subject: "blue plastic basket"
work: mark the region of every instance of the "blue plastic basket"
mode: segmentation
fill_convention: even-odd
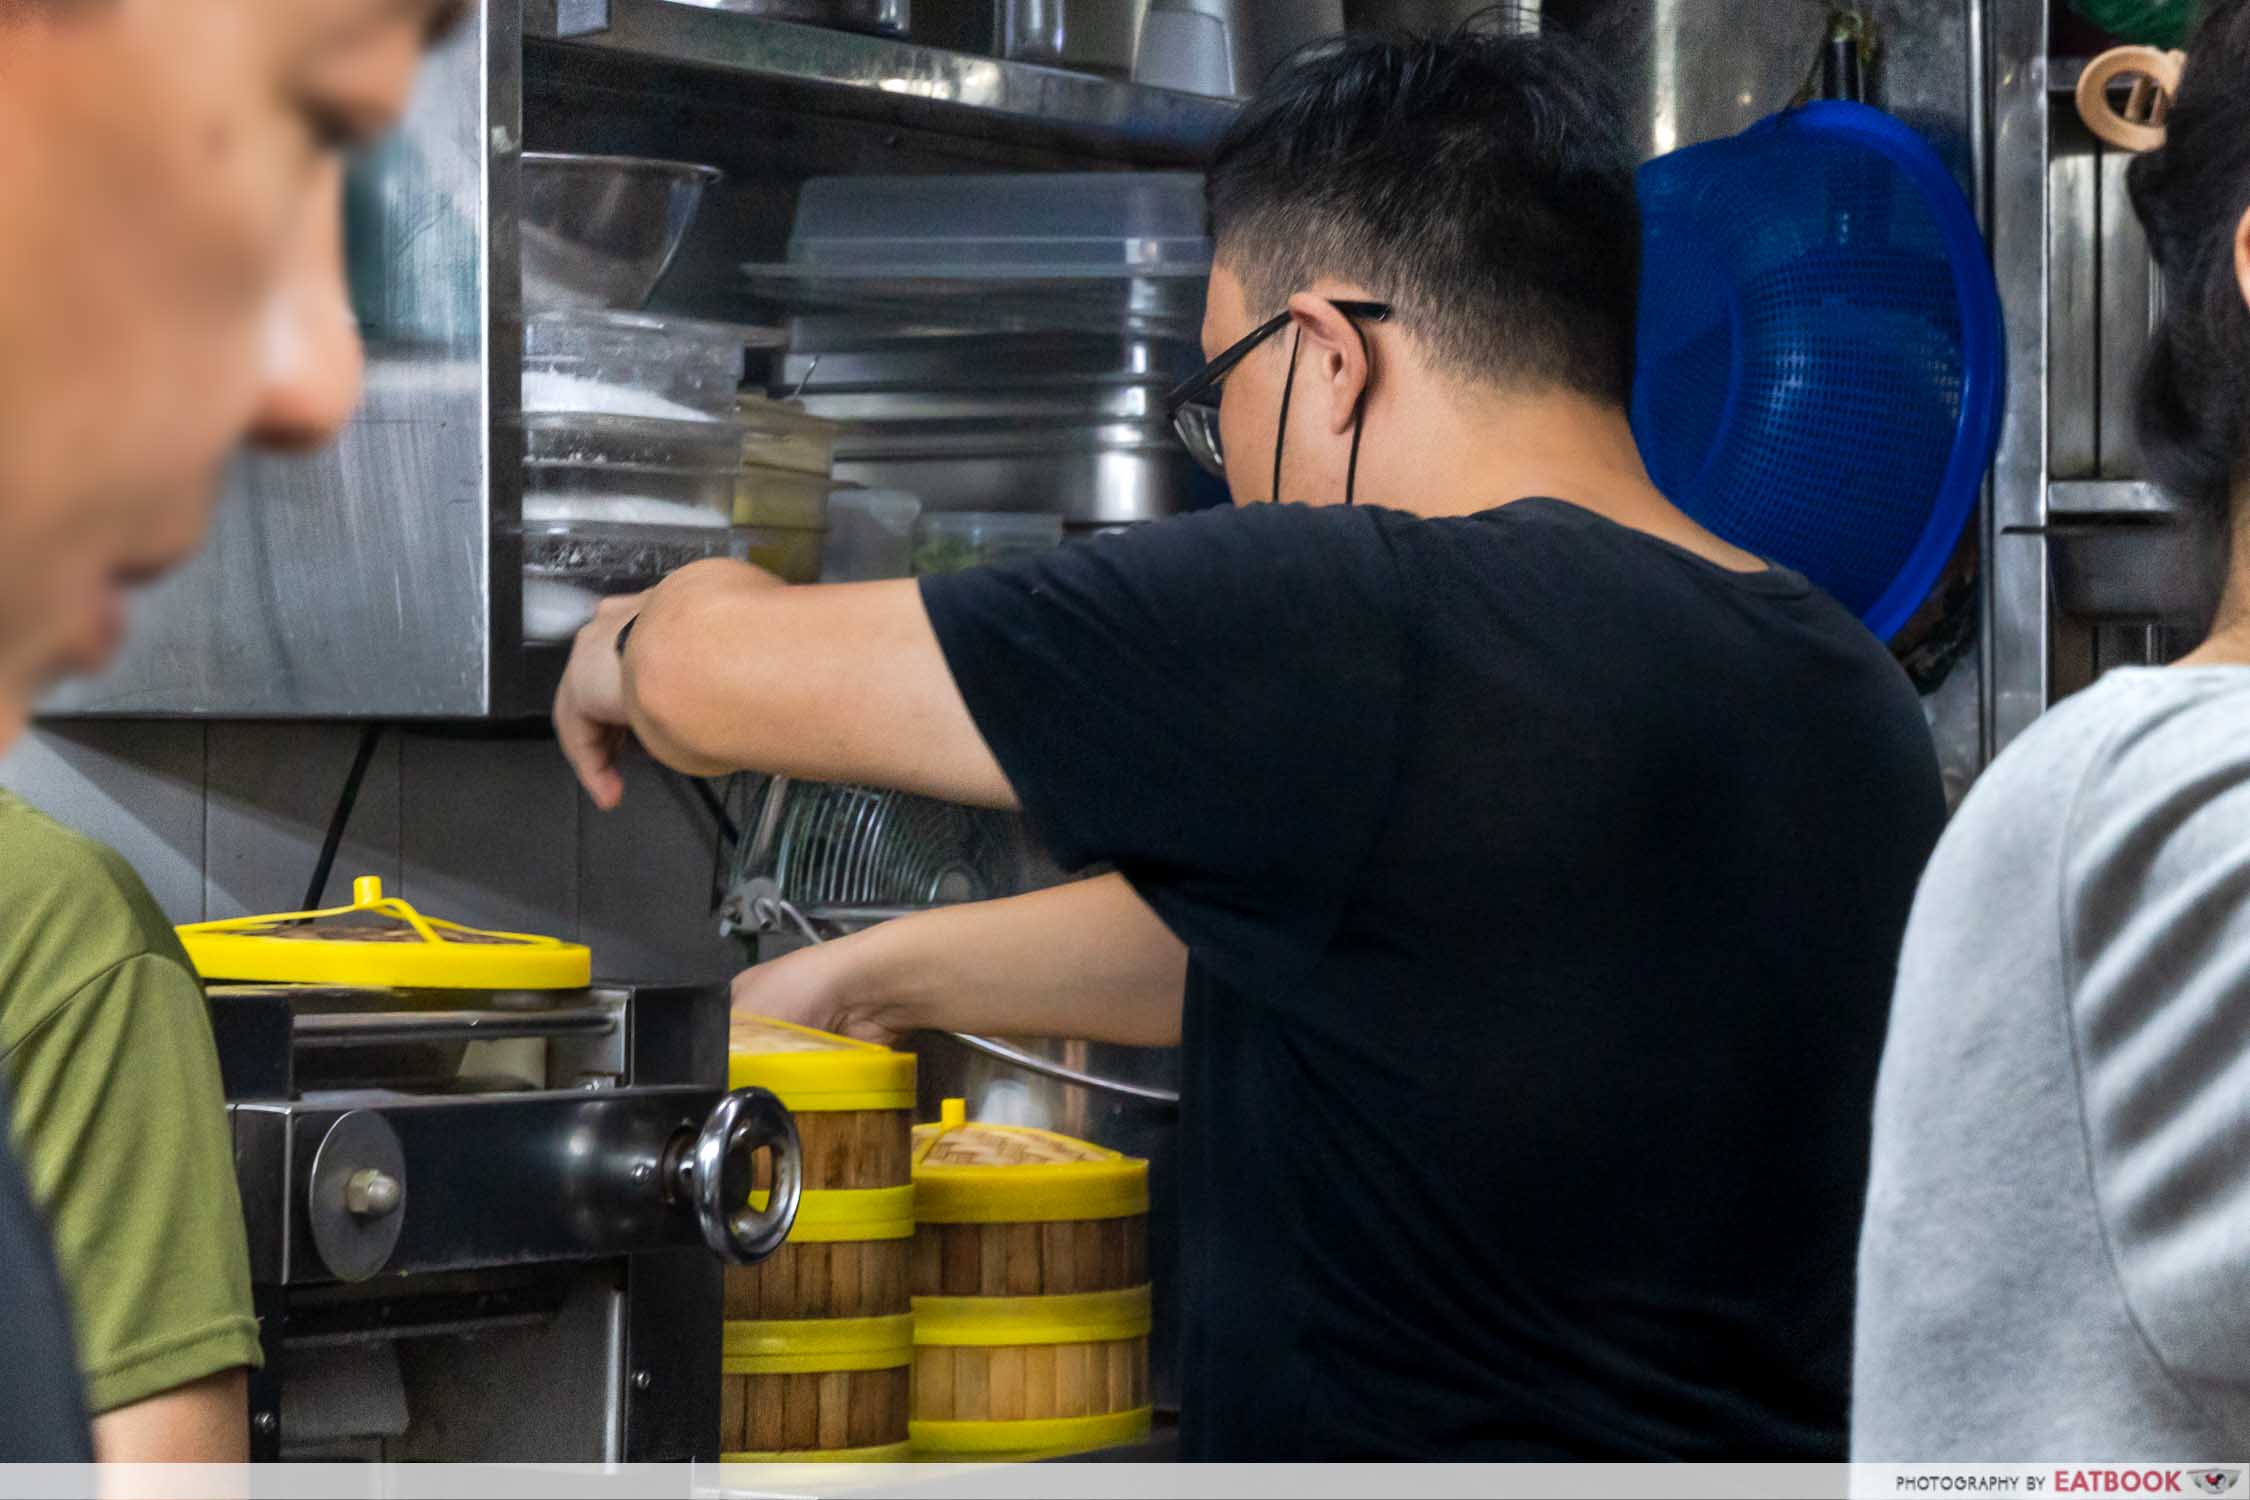
[[[1849,103],[1816,103],[1769,119],[1734,137],[1684,149],[1649,162],[1640,170],[1644,258],[1633,425],[1654,482],[1686,512],[1732,543],[1808,575],[1886,640],[1907,622],[1943,573],[1974,506],[1999,438],[2006,361],[1998,291],[1972,211],[1943,162],[1909,127],[1876,109]]]

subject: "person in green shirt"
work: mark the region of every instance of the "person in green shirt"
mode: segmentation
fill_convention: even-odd
[[[178,1401],[191,1449],[227,1447],[218,1427],[242,1425],[241,1371],[261,1362],[242,1220],[216,1054],[198,979],[173,930],[133,871],[111,850],[66,829],[6,792],[0,794],[0,1069],[13,1093],[12,1140],[33,1198],[44,1211],[72,1308],[87,1409],[100,1418],[178,1391],[218,1399]]]
[[[123,638],[125,595],[191,557],[207,528],[228,459],[243,444],[299,452],[330,439],[356,405],[361,360],[342,259],[341,190],[346,154],[386,131],[404,110],[425,46],[474,5],[446,0],[0,0],[0,750],[17,736],[46,687],[62,675],[100,670]],[[146,892],[119,858],[10,800],[0,806],[0,1434],[0,1459],[83,1456],[89,1435],[68,1387],[82,1378],[94,1457],[104,1460],[230,1460],[248,1455],[244,1368],[258,1353],[217,1063],[193,972]],[[77,1349],[58,1318],[43,1237],[52,1243]]]

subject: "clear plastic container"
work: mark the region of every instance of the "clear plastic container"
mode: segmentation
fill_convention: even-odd
[[[917,525],[913,572],[918,576],[953,572],[1051,551],[1062,543],[1064,519],[1055,513],[940,512],[923,515]]]
[[[832,472],[836,443],[843,424],[807,413],[801,401],[775,401],[761,395],[743,395],[738,403],[737,414],[744,431],[744,461],[773,469],[782,469],[826,477]]]
[[[787,262],[799,271],[979,279],[1204,275],[1212,262],[1202,176],[1191,172],[1092,172],[818,178],[807,181],[800,193]]]
[[[749,539],[749,560],[792,583],[819,581],[824,540],[829,522],[830,479],[823,476],[745,465],[739,470],[733,519]]]
[[[793,529],[826,530],[832,483],[827,477],[745,464],[737,472],[732,519],[739,525],[775,526]]]
[[[523,527],[523,633],[529,641],[565,640],[588,620],[601,596],[643,590],[679,568],[710,557],[747,558],[751,540],[739,530],[725,526],[667,526],[568,521],[526,522]]]
[[[818,529],[760,526],[736,527],[745,542],[747,560],[788,583],[820,582],[826,531]]]
[[[915,526],[923,510],[921,498],[903,491],[841,488],[831,493],[828,506],[829,526],[822,560],[821,579],[830,582],[868,581],[909,577],[913,573]]]
[[[733,420],[747,347],[781,347],[787,339],[777,330],[658,317],[632,312],[574,309],[533,314],[524,321],[523,404],[526,412],[579,411],[617,416],[682,420],[697,418]]]
[[[583,414],[534,414],[525,416],[525,519],[606,520],[725,526],[734,516],[741,465],[742,433],[737,423],[713,421],[678,422]],[[709,519],[682,511],[708,512]]]

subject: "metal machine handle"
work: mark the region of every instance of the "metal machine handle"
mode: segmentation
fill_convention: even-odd
[[[753,1087],[732,1090],[718,1101],[691,1142],[679,1156],[675,1171],[675,1196],[693,1207],[704,1242],[717,1257],[733,1265],[750,1265],[762,1260],[781,1246],[795,1223],[802,1187],[802,1149],[792,1114],[769,1091]],[[733,1206],[726,1202],[726,1163],[737,1150],[763,1150],[771,1152],[772,1182],[764,1209],[755,1208],[747,1197]]]

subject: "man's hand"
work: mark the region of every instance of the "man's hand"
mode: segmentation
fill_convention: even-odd
[[[607,599],[578,637],[552,712],[559,743],[593,801],[604,810],[617,806],[624,788],[617,761],[628,733],[659,763],[703,777],[749,769],[812,780],[866,782],[982,806],[1012,809],[1015,796],[954,683],[914,581],[793,587],[746,563],[716,558],[682,568],[642,595]],[[628,622],[633,627],[622,660],[616,646]]]
[[[601,601],[592,620],[578,632],[552,711],[553,724],[563,752],[594,803],[605,811],[615,808],[623,796],[623,780],[617,764],[630,727],[622,660],[616,646],[619,633],[640,614],[646,594],[612,596]]]
[[[732,1007],[734,1015],[765,1017],[893,1047],[914,1028],[873,1002],[854,1003],[853,962],[860,945],[848,938],[789,953],[741,972],[732,984]]]

